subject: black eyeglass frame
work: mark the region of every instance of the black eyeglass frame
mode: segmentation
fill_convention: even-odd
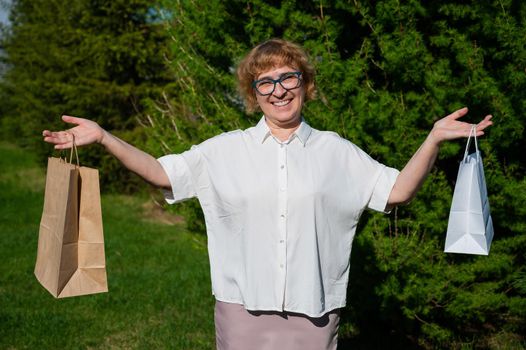
[[[275,91],[276,85],[278,82],[284,90],[289,91],[297,88],[301,86],[303,82],[302,77],[301,79],[302,72],[296,71],[292,72],[288,72],[284,73],[277,79],[266,78],[258,80],[256,80],[252,82],[252,86],[259,95],[263,96],[267,96],[271,95]],[[271,82],[273,83],[273,87],[271,91],[271,92],[264,94],[259,91],[257,87],[257,84],[261,82]],[[293,75],[297,76],[298,80],[298,84],[294,87],[292,88],[288,88],[284,87],[282,83],[284,79],[288,78],[292,75]]]

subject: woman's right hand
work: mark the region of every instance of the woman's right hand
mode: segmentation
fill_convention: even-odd
[[[65,131],[54,131],[44,130],[43,133],[44,141],[53,144],[55,149],[66,149],[72,147],[72,133],[74,136],[76,146],[88,145],[94,143],[102,143],[105,135],[106,131],[95,122],[87,119],[63,115],[62,120],[68,123],[74,124],[77,126]]]

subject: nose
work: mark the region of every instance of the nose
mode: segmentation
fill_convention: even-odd
[[[280,98],[284,97],[284,96],[287,92],[287,90],[282,87],[280,83],[276,83],[275,88],[273,92],[273,94],[276,98]]]

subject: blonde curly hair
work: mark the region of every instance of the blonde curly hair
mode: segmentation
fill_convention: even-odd
[[[315,74],[314,68],[310,63],[306,52],[297,44],[281,39],[270,39],[258,45],[251,50],[239,64],[236,71],[238,83],[239,92],[244,100],[247,112],[252,113],[260,110],[252,83],[261,73],[273,68],[287,65],[296,69],[302,73],[302,79],[305,90],[305,100],[308,101],[314,98],[316,92],[314,80]]]

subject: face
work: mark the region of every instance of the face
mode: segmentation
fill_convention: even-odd
[[[266,118],[267,122],[278,127],[292,127],[298,125],[301,119],[301,111],[305,96],[305,92],[303,84],[296,88],[288,90],[284,89],[281,84],[277,83],[273,92],[269,95],[263,96],[255,92],[257,101]],[[282,66],[277,68],[273,68],[260,74],[256,79],[259,80],[267,78],[276,80],[281,78],[284,74],[297,71],[297,69],[287,66]]]

